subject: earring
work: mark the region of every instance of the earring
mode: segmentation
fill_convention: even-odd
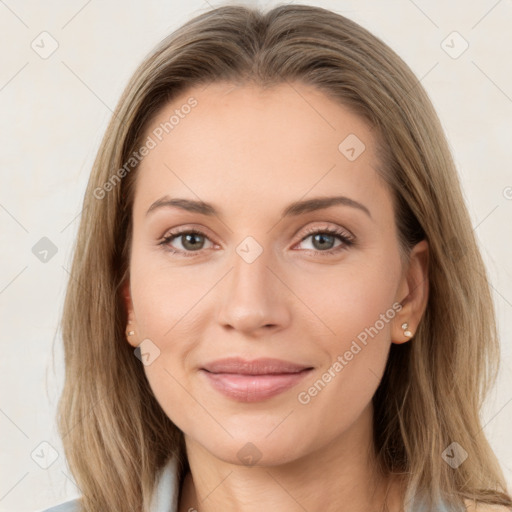
[[[132,336],[136,333],[135,332],[134,330],[128,330],[130,331],[126,331],[127,336]],[[132,320],[130,320],[132,319],[128,320],[128,324],[132,324]]]
[[[408,337],[412,337],[413,335],[411,331],[409,330],[408,329],[408,323],[403,323],[402,326],[401,326],[404,331],[404,336]]]

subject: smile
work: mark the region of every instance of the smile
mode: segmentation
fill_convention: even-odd
[[[274,359],[261,359],[253,361],[245,361],[239,358],[232,358],[217,361],[207,365],[200,370],[212,387],[229,398],[242,402],[256,402],[271,398],[293,387],[310,374],[314,368]]]

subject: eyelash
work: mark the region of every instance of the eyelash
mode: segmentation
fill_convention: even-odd
[[[301,242],[313,235],[320,234],[324,234],[335,235],[343,243],[338,246],[325,251],[320,251],[312,249],[308,249],[308,251],[312,251],[315,256],[331,256],[354,245],[355,243],[354,237],[339,229],[326,227],[328,228],[312,228],[307,230],[305,236],[299,241]],[[169,245],[174,239],[178,238],[182,235],[189,234],[196,234],[208,238],[206,234],[198,230],[185,228],[171,232],[160,241],[158,245],[166,246],[166,249],[173,254],[179,254],[185,257],[196,257],[202,250],[194,251],[183,251],[174,249]]]

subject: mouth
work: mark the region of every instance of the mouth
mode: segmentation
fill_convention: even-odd
[[[200,370],[214,389],[231,399],[242,402],[256,402],[265,400],[277,395],[295,386],[313,371],[313,367],[277,359],[260,359],[249,361],[238,358],[229,358],[212,362],[205,365]]]

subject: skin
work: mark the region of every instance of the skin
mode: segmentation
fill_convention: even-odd
[[[154,394],[169,418],[184,432],[191,471],[186,477],[180,495],[179,512],[192,508],[199,511],[358,511],[379,510],[386,496],[389,510],[400,511],[399,482],[376,475],[372,436],[372,398],[382,377],[391,343],[409,342],[401,326],[406,321],[414,334],[426,307],[428,244],[424,241],[413,248],[407,265],[401,263],[390,192],[377,173],[374,133],[364,120],[311,86],[282,84],[266,91],[256,86],[218,83],[188,91],[163,108],[146,131],[147,136],[193,95],[198,104],[141,162],[135,191],[130,279],[125,289],[130,329],[136,333],[126,339],[134,348],[148,338],[161,352],[144,370]],[[264,401],[244,403],[230,399],[211,387],[199,369],[205,362],[228,356],[280,358],[314,367],[312,375],[295,387]],[[299,403],[298,393],[311,387],[364,330],[372,325],[397,302],[403,307],[308,404]],[[351,206],[339,205],[290,217],[281,217],[282,210],[293,201],[341,194],[365,205],[371,215]],[[146,216],[150,206],[164,195],[210,202],[220,211],[216,217],[170,207],[157,208]],[[344,243],[334,236],[321,245],[305,230],[329,227],[354,235],[356,243],[330,255],[325,254]],[[351,133],[365,143],[365,150],[352,162],[337,147]],[[197,228],[205,234],[192,241],[193,248],[182,235],[165,245],[158,245],[173,228]],[[264,251],[250,264],[235,250],[250,235]],[[246,465],[236,454],[249,442],[257,448],[260,458],[255,465]],[[196,255],[190,257],[169,253],[169,247]]]

